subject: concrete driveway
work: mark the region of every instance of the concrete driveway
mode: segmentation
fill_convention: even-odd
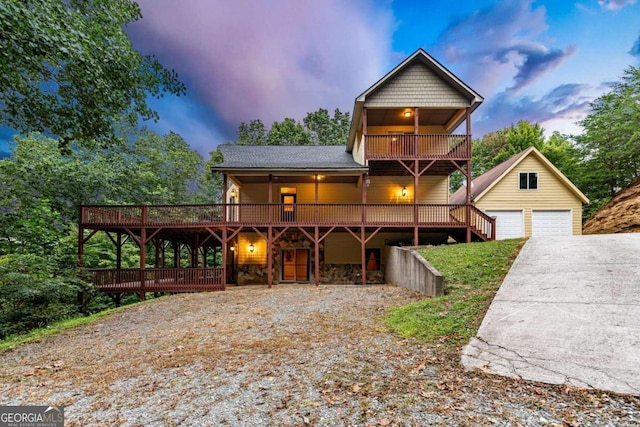
[[[495,297],[477,335],[463,350],[462,363],[467,369],[480,368],[499,375],[557,384],[565,384],[640,395],[640,234],[617,234],[543,238],[532,238],[527,241]]]

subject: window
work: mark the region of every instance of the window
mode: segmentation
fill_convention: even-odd
[[[538,172],[521,172],[519,176],[519,189],[524,190],[534,190],[538,188]]]

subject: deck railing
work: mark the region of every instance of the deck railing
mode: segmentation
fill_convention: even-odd
[[[224,289],[224,284],[222,278],[222,268],[149,268],[144,270],[136,269],[99,269],[89,270],[93,277],[93,282],[100,291],[113,293],[122,292],[187,292],[217,290]],[[144,281],[140,278],[144,277]]]
[[[429,160],[436,159],[466,159],[471,157],[470,144],[471,139],[469,135],[452,135],[433,134],[429,135],[365,135],[365,156],[366,160],[419,159]]]
[[[424,204],[400,204],[394,203],[376,204],[243,204],[183,205],[175,206],[165,205],[114,206],[110,205],[95,206],[82,206],[80,225],[85,228],[98,227],[200,227],[213,225],[272,226],[391,226],[406,227],[410,226],[431,227],[463,227],[469,221],[470,225],[488,237],[495,233],[495,221],[475,207],[466,205]]]

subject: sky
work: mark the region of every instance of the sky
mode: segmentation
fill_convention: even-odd
[[[150,105],[160,113],[160,122],[146,124],[160,133],[177,132],[195,149],[205,155],[219,144],[236,140],[238,124],[259,118],[268,126],[289,116],[299,121],[308,113],[322,108],[352,112],[355,98],[418,48],[422,48],[486,99],[472,115],[472,129],[474,138],[524,120],[540,124],[548,134],[554,131],[576,135],[582,131],[576,123],[589,112],[589,102],[611,89],[609,84],[619,79],[628,66],[640,66],[640,3],[636,0],[528,0],[516,1],[466,0],[455,2],[440,0],[235,0],[138,0],[144,18],[126,27],[134,47],[142,53],[155,55],[165,67],[174,69],[187,87],[186,97],[166,96],[159,100],[150,99]]]

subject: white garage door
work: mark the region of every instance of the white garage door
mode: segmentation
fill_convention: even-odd
[[[512,238],[519,238],[524,236],[523,212],[520,210],[487,210],[486,214],[493,217],[496,217],[496,239],[498,240]]]
[[[532,210],[532,236],[561,236],[572,235],[572,216],[570,210]]]

